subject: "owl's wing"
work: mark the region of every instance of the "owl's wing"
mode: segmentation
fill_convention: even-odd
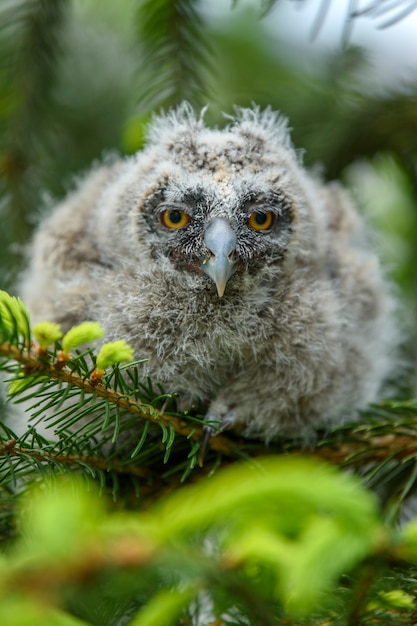
[[[91,220],[92,212],[109,181],[116,175],[118,165],[100,167],[92,171],[81,183],[54,211],[50,218],[43,222],[34,239],[31,252],[31,265],[22,278],[20,292],[31,313],[33,321],[45,320],[60,322],[65,329],[87,318],[85,304],[93,287],[94,278],[90,268],[103,263],[100,249],[92,234]]]

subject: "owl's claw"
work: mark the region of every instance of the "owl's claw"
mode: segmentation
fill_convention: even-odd
[[[203,433],[201,439],[198,460],[200,467],[203,467],[204,458],[210,438],[215,436],[231,427],[236,421],[236,413],[233,411],[229,411],[221,415],[211,412],[207,413],[204,420],[206,423],[203,428]],[[210,425],[213,421],[216,425]]]

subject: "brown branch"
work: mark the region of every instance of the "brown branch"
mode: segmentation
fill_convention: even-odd
[[[331,443],[323,445],[318,444],[314,451],[315,455],[337,465],[346,464],[359,466],[370,462],[378,462],[390,457],[400,461],[412,455],[417,455],[417,432],[406,435],[402,432],[397,434],[395,430],[384,435],[373,436],[369,435],[358,436],[356,441],[342,442],[338,445]],[[417,415],[416,417],[416,427],[417,425]]]

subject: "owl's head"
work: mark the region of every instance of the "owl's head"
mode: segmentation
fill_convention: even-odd
[[[156,117],[150,126],[147,148],[137,156],[135,180],[137,188],[131,195],[135,204],[136,235],[150,251],[153,258],[165,258],[179,271],[192,273],[205,283],[213,281],[219,297],[244,274],[255,275],[268,267],[281,264],[295,232],[299,211],[304,201],[303,172],[298,155],[291,145],[286,120],[269,109],[237,109],[237,113],[223,130],[211,129],[204,126],[203,115],[196,116],[189,105],[185,104],[165,116]]]

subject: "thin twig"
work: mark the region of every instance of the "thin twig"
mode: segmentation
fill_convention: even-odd
[[[153,473],[147,468],[133,464],[125,464],[116,460],[106,460],[105,458],[94,455],[94,456],[71,454],[59,453],[42,449],[28,448],[20,445],[14,440],[10,440],[0,445],[0,456],[13,456],[17,457],[28,456],[42,462],[54,461],[68,465],[88,465],[104,471],[112,470],[118,473],[126,473],[145,478],[154,478]]]
[[[399,461],[417,454],[417,438],[416,433],[408,435],[398,434],[394,431],[385,435],[371,436],[365,436],[355,441],[342,442],[338,445],[330,444],[323,445],[315,448],[314,454],[336,465],[346,464],[359,466],[371,462],[376,462],[384,460],[389,456]]]

